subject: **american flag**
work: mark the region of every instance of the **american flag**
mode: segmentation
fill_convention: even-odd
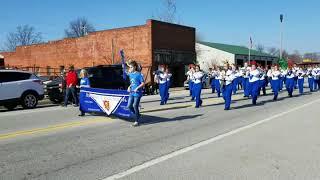
[[[251,50],[253,48],[253,44],[251,36],[250,37],[250,45],[249,46]]]

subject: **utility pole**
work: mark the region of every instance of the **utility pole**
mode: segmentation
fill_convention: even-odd
[[[280,14],[280,59],[282,59],[282,53],[283,49],[282,51],[283,47],[282,48],[283,45],[283,41],[282,43],[283,39],[283,24],[282,26],[283,18],[283,14]]]

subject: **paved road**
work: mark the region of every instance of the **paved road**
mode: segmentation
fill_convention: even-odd
[[[257,106],[250,106],[250,100],[242,98],[242,94],[234,96],[233,109],[229,111],[223,111],[223,101],[205,90],[203,94],[204,106],[198,110],[194,108],[194,102],[190,102],[186,92],[173,92],[169,105],[159,107],[159,96],[152,96],[144,97],[142,107],[144,124],[137,128],[131,127],[129,122],[113,118],[95,116],[77,117],[78,112],[76,108],[49,107],[25,111],[0,112],[0,179],[104,179],[119,173],[124,173],[124,179],[261,179],[304,179],[298,177],[309,177],[306,179],[318,179],[319,175],[317,171],[319,163],[317,155],[319,151],[317,139],[317,112],[319,105],[320,92],[310,93],[292,98],[288,98],[285,92],[281,93],[279,101],[273,103],[272,96],[261,96]],[[200,147],[198,143],[203,143]]]

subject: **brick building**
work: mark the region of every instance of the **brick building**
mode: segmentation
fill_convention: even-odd
[[[56,41],[49,41],[48,43],[17,47],[15,52],[6,52],[2,53],[6,66],[22,68],[32,71],[40,72],[43,75],[52,75],[54,69],[56,73],[59,69],[66,68],[73,64],[76,68],[88,67],[98,65],[115,64],[120,64],[120,56],[119,52],[122,48],[125,53],[126,59],[132,59],[136,60],[142,65],[144,74],[147,82],[153,82],[152,72],[156,69],[159,64],[168,64],[173,74],[173,86],[182,86],[185,79],[185,65],[189,64],[195,61],[195,28],[153,20],[147,20],[145,25],[113,29],[94,32],[79,38],[67,38]]]

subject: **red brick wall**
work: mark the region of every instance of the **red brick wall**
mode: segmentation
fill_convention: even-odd
[[[31,67],[36,66],[44,68],[48,66],[52,68],[58,68],[62,66],[68,67],[69,65],[73,65],[78,68],[95,65],[108,64],[112,64],[112,40],[113,42],[113,48],[115,63],[120,63],[120,57],[119,53],[120,49],[124,49],[126,58],[136,60],[144,66],[151,66],[151,49],[150,28],[147,24],[143,26],[138,26],[126,28],[115,29],[91,33],[85,37],[77,38],[69,38],[61,40],[49,42],[44,44],[17,47],[16,52],[10,53],[2,53],[5,57],[5,63],[10,66],[26,67],[29,66]]]
[[[119,50],[124,49],[126,59],[133,59],[142,64],[145,77],[147,82],[152,80],[151,73],[154,69],[149,69],[152,65],[152,59],[153,49],[160,49],[184,51],[190,51],[194,52],[195,48],[195,29],[189,27],[171,24],[152,20],[148,20],[145,25],[123,28],[94,32],[84,37],[78,38],[67,38],[62,40],[47,42],[49,43],[26,46],[17,47],[16,52],[10,53],[2,53],[5,57],[5,64],[10,66],[25,67],[41,67],[40,72],[46,72],[47,67],[59,69],[61,65],[67,68],[71,65],[74,65],[76,69],[95,65],[112,64],[112,40],[114,48],[113,48],[115,63],[120,63],[120,59]]]

